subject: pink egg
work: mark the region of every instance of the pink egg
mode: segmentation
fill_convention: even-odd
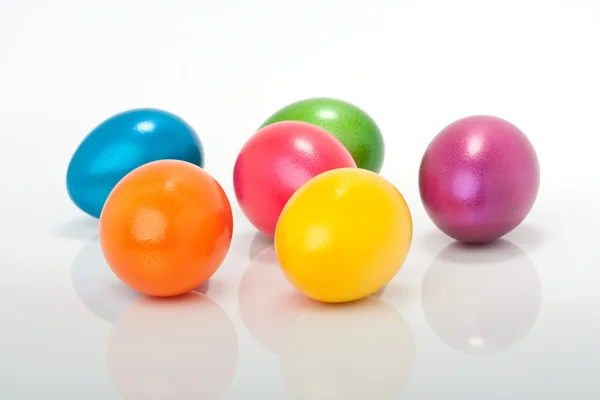
[[[234,166],[233,181],[236,198],[244,214],[255,227],[268,237],[273,238],[278,219],[284,206],[297,189],[314,177],[329,170],[340,168],[356,168],[356,164],[351,154],[338,139],[327,131],[315,125],[299,121],[281,121],[263,127],[251,136],[241,149]]]
[[[430,143],[421,161],[419,176],[420,195],[426,211],[436,226],[448,236],[465,243],[483,243],[492,241],[512,231],[526,218],[533,206],[537,197],[540,179],[539,164],[535,149],[522,131],[508,121],[492,116],[471,116],[454,122],[441,131]]]

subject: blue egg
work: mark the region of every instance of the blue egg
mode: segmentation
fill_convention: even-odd
[[[171,113],[156,109],[135,109],[118,114],[104,121],[87,135],[76,150],[69,164],[66,181],[68,194],[77,207],[91,216],[99,218],[105,202],[113,188],[123,177],[136,168],[149,162],[164,159],[175,159],[189,162],[203,168],[204,154],[201,142],[192,127],[179,117]]]

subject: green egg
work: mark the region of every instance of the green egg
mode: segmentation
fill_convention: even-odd
[[[354,159],[358,167],[379,173],[383,165],[385,149],[383,137],[379,128],[375,122],[365,111],[354,105],[342,100],[331,98],[312,98],[299,101],[286,106],[272,115],[262,124],[261,128],[276,122],[285,121],[302,121],[318,126],[328,131],[340,140],[349,151]]]

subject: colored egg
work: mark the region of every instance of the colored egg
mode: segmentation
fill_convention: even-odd
[[[101,212],[107,197],[119,180],[134,169],[146,163],[162,159],[176,159],[186,161],[203,167],[204,154],[200,140],[190,125],[174,114],[156,109],[136,109],[117,114],[104,121],[86,136],[73,155],[68,168],[66,181],[68,194],[76,206],[89,215],[99,218]]]
[[[352,155],[358,167],[376,172],[380,171],[383,165],[385,149],[382,133],[373,119],[362,109],[348,102],[332,98],[312,98],[296,102],[281,109],[267,119],[262,126],[281,121],[292,120],[307,122],[318,126],[328,131],[340,140]]]
[[[420,165],[419,178],[420,194],[425,210],[436,226],[443,232],[458,241],[469,243],[483,243],[492,241],[510,232],[524,220],[532,208],[537,197],[540,181],[539,162],[534,148],[524,133],[510,122],[493,116],[472,116],[456,121],[445,128],[431,141],[424,154]]]
[[[297,121],[284,121],[264,127],[257,132],[245,143],[236,160],[234,168],[233,179],[236,198],[244,214],[255,227],[269,237],[273,237],[278,218],[285,204],[295,191],[307,181],[321,173],[332,169],[346,167],[356,167],[353,158],[340,141],[323,129],[311,124]]]
[[[295,192],[282,211],[275,233],[275,248],[280,265],[284,274],[294,287],[307,296],[318,301],[338,303],[361,299],[374,293],[383,287],[397,274],[404,262],[410,247],[413,229],[411,213],[403,196],[390,182],[374,172],[356,168],[344,168],[326,172],[312,179]]]
[[[219,183],[204,170],[196,165],[181,160],[159,160],[144,165],[132,171],[119,182],[109,196],[100,217],[99,228],[100,243],[104,257],[116,276],[136,291],[149,295],[162,297],[179,295],[197,288],[209,279],[217,270],[226,256],[231,243],[233,226],[232,211],[227,197]]]

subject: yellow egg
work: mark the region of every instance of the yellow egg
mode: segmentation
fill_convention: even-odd
[[[310,180],[297,190],[284,207],[277,224],[275,235],[275,248],[280,265],[286,278],[303,294],[318,301],[335,303],[351,301],[367,297],[382,288],[396,275],[406,259],[412,240],[412,217],[404,197],[389,181],[374,172],[356,168],[340,168],[323,173]]]

